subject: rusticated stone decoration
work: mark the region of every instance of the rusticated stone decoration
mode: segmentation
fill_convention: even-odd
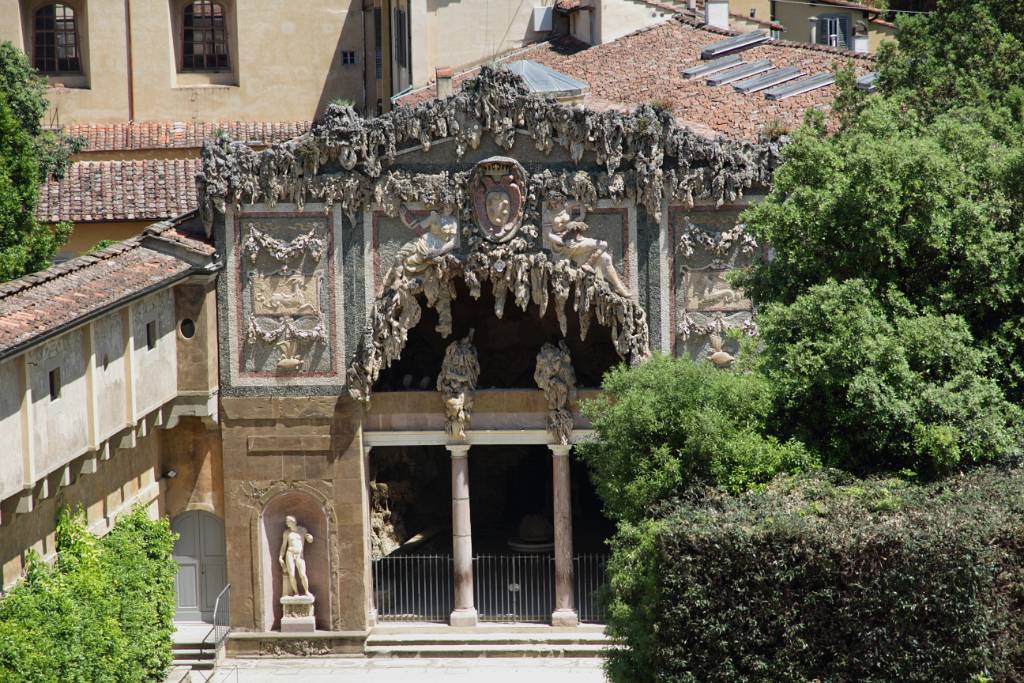
[[[260,656],[295,657],[326,656],[332,654],[331,648],[328,641],[295,640],[285,640],[272,640],[260,641],[259,652]]]
[[[722,368],[729,367],[735,360],[734,356],[723,350],[723,341],[720,334],[715,333],[710,335],[711,352],[707,356],[708,360],[717,367]]]
[[[437,381],[437,389],[441,394],[444,402],[446,415],[446,431],[449,437],[461,441],[466,440],[465,430],[471,418],[475,390],[480,371],[477,351],[472,343],[473,329],[463,340],[454,341],[447,347],[440,374]]]
[[[457,158],[478,146],[488,130],[498,148],[511,149],[520,131],[532,138],[536,148],[547,155],[558,145],[578,164],[589,151],[605,170],[598,173],[547,170],[526,179],[521,191],[525,204],[533,197],[572,199],[592,205],[598,197],[641,204],[657,219],[665,200],[691,206],[696,199],[712,199],[718,204],[735,201],[751,185],[767,185],[780,159],[779,142],[749,142],[707,138],[677,124],[671,115],[644,104],[628,115],[614,110],[597,112],[560,104],[530,91],[522,80],[505,69],[485,66],[452,97],[397,109],[378,118],[362,119],[351,107],[332,105],[304,136],[259,150],[223,137],[203,144],[203,172],[198,176],[202,217],[209,231],[215,213],[246,202],[295,203],[301,209],[306,201],[322,201],[329,207],[338,203],[350,216],[372,204],[384,205],[392,216],[398,203],[414,201],[436,206],[466,206],[467,173],[418,174],[383,168],[394,163],[399,149],[416,144],[425,152],[437,141],[454,138]],[[327,166],[341,167],[341,173],[320,173]],[[492,216],[505,213],[495,200]]]
[[[606,242],[585,236],[589,226],[582,220],[573,220],[565,208],[554,216],[548,238],[549,245],[554,252],[569,259],[586,273],[596,275],[605,281],[617,295],[628,298],[633,294],[625,287],[616,271]]]
[[[560,340],[557,346],[550,343],[544,343],[537,356],[534,377],[537,386],[543,391],[548,407],[547,428],[558,444],[570,445],[574,420],[572,409],[576,399],[576,381],[569,350],[564,340]]]

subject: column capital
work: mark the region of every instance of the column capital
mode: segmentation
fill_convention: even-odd
[[[471,446],[468,444],[446,444],[445,447],[449,452],[451,457],[454,458],[467,457]]]
[[[551,451],[553,456],[558,457],[564,457],[569,455],[572,448],[571,444],[564,445],[562,444],[548,444],[548,446]]]

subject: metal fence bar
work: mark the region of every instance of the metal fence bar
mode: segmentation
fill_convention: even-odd
[[[606,613],[602,594],[606,589],[608,583],[607,574],[608,554],[580,554],[573,557],[575,584],[575,593],[578,616],[581,622],[592,623],[604,623],[606,619]]]
[[[373,588],[379,621],[425,621],[446,622],[453,608],[452,579],[452,555],[410,555],[406,556],[389,556],[372,561]]]
[[[481,621],[502,622],[548,623],[554,607],[554,558],[549,554],[535,555],[478,555],[473,558],[475,602]],[[385,557],[372,561],[374,599],[380,621],[420,621],[447,622],[454,605],[453,564],[452,555],[409,555]],[[601,596],[607,585],[607,554],[579,554],[573,556],[574,584],[577,611],[581,622],[604,623],[606,615]]]

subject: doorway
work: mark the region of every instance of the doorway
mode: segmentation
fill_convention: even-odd
[[[199,621],[212,623],[216,599],[226,585],[226,549],[223,522],[212,513],[196,510],[183,513],[173,519],[171,526],[173,531],[179,535],[173,550],[173,556],[179,567],[175,581],[176,599],[176,621]]]

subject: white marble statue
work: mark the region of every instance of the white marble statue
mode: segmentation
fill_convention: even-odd
[[[551,248],[555,253],[566,257],[586,272],[595,274],[604,279],[616,294],[627,298],[632,295],[620,279],[608,250],[608,242],[584,236],[589,226],[581,220],[574,221],[567,210],[563,209],[553,217],[548,240]]]
[[[314,538],[305,527],[298,525],[295,516],[289,515],[285,517],[285,524],[279,556],[283,576],[282,587],[282,597],[300,595],[298,587],[301,582],[302,594],[309,595],[309,587],[304,556],[304,544],[313,542]]]

